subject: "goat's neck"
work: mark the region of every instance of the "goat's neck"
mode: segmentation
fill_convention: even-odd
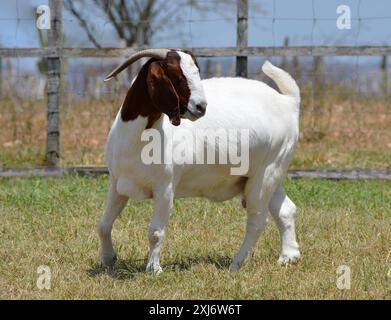
[[[126,137],[126,144],[130,145],[134,148],[139,145],[142,146],[145,144],[141,141],[141,136],[144,130],[152,127],[148,125],[150,122],[150,118],[148,117],[139,116],[132,120],[127,121],[123,121],[121,117],[121,112],[120,112],[117,119],[118,123],[117,125],[118,129],[118,133],[119,133],[121,137]],[[161,113],[160,117],[154,121],[153,126],[156,129],[161,129],[163,117]]]

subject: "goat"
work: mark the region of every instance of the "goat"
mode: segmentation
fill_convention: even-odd
[[[171,49],[148,49],[136,53],[107,76],[105,80],[110,80],[132,63],[142,57],[151,57],[142,67],[131,86],[110,130],[106,147],[106,158],[110,174],[110,186],[105,211],[98,224],[98,232],[100,239],[100,251],[102,263],[107,266],[113,265],[116,259],[111,237],[113,223],[127,203],[129,197],[138,200],[153,198],[154,203],[153,214],[148,233],[150,248],[146,270],[157,274],[162,271],[159,260],[162,243],[175,198],[188,197],[204,197],[221,202],[242,194],[242,203],[247,212],[246,232],[242,245],[231,263],[230,271],[236,271],[242,264],[254,246],[267,223],[269,211],[280,230],[281,252],[278,262],[284,264],[297,261],[300,257],[299,247],[296,241],[295,228],[296,206],[284,191],[283,182],[298,139],[299,125],[300,91],[296,83],[289,74],[266,61],[261,68],[265,74],[275,81],[281,93],[262,82],[240,78],[214,78],[201,81],[198,64],[191,52]],[[164,137],[184,127],[194,133],[199,129],[222,128],[227,130],[233,128],[249,130],[249,141],[244,145],[249,151],[249,167],[246,173],[240,176],[231,174],[227,165],[212,165],[181,163],[144,164],[140,156],[146,144],[140,137],[152,128]],[[204,145],[192,152],[196,154],[203,151]],[[180,142],[173,141],[174,146]]]

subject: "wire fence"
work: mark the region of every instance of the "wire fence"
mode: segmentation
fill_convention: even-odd
[[[317,27],[324,22],[335,23],[338,16],[326,16],[317,11],[317,0],[305,1],[310,7],[310,14],[298,17],[279,14],[278,7],[283,0],[268,1],[270,11],[266,13],[251,9],[260,3],[254,0],[219,1],[203,0],[199,1],[183,1],[187,6],[187,15],[179,20],[186,28],[187,48],[193,51],[199,59],[203,78],[218,76],[243,76],[264,81],[273,86],[260,70],[261,63],[267,59],[287,70],[298,82],[302,92],[301,131],[300,142],[293,166],[297,168],[315,168],[378,167],[387,168],[391,167],[391,113],[388,63],[391,47],[387,45],[387,39],[376,45],[364,45],[359,38],[369,21],[391,21],[391,15],[364,16],[362,6],[368,1],[356,0],[355,14],[350,17],[354,30],[349,33],[349,45],[320,45],[315,38]],[[118,80],[108,84],[102,82],[103,77],[117,61],[144,46],[140,45],[131,48],[111,47],[92,48],[68,46],[61,25],[79,25],[81,20],[64,14],[63,0],[51,0],[51,29],[47,31],[50,40],[43,47],[27,48],[17,43],[12,47],[0,47],[0,90],[1,102],[0,131],[1,167],[56,165],[104,165],[103,149],[109,129],[133,76],[138,72],[133,68],[130,76],[125,73]],[[198,47],[196,25],[219,22],[231,25],[236,33],[236,46],[224,47]],[[286,37],[282,44],[276,28],[283,22],[305,22],[311,24],[305,46],[292,45]],[[257,21],[268,23],[270,28],[269,46],[248,46],[249,24]],[[0,17],[0,22],[15,22],[14,39],[18,38],[22,23],[27,23],[35,27],[37,18],[24,16],[21,7],[24,1],[18,0],[15,4],[16,17]],[[145,24],[154,25],[154,20],[107,19],[96,16],[93,21],[103,29],[95,36],[100,40],[104,40],[103,33],[115,23],[124,24]],[[224,5],[231,5],[230,16],[207,16],[197,15],[194,3]],[[40,72],[31,70],[33,64]]]

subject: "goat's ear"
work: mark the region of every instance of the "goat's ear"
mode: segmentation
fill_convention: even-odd
[[[160,60],[155,62],[151,63],[148,70],[147,81],[148,92],[151,99],[157,109],[162,112],[166,114],[169,118],[171,123],[177,127],[180,123],[180,117],[179,98],[170,80],[166,75],[163,69]]]

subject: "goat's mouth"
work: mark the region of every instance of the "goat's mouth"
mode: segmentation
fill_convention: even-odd
[[[182,118],[187,111],[188,111],[187,107],[183,106],[180,106],[180,115]]]
[[[203,116],[201,115],[197,115],[192,112],[189,110],[187,110],[181,117],[185,119],[187,119],[191,121],[195,121],[199,119],[199,118]]]
[[[205,113],[201,112],[197,111],[199,110],[193,111],[189,109],[191,108],[184,108],[184,112],[182,112],[182,107],[180,112],[181,118],[190,120],[191,121],[195,121],[204,116]]]

